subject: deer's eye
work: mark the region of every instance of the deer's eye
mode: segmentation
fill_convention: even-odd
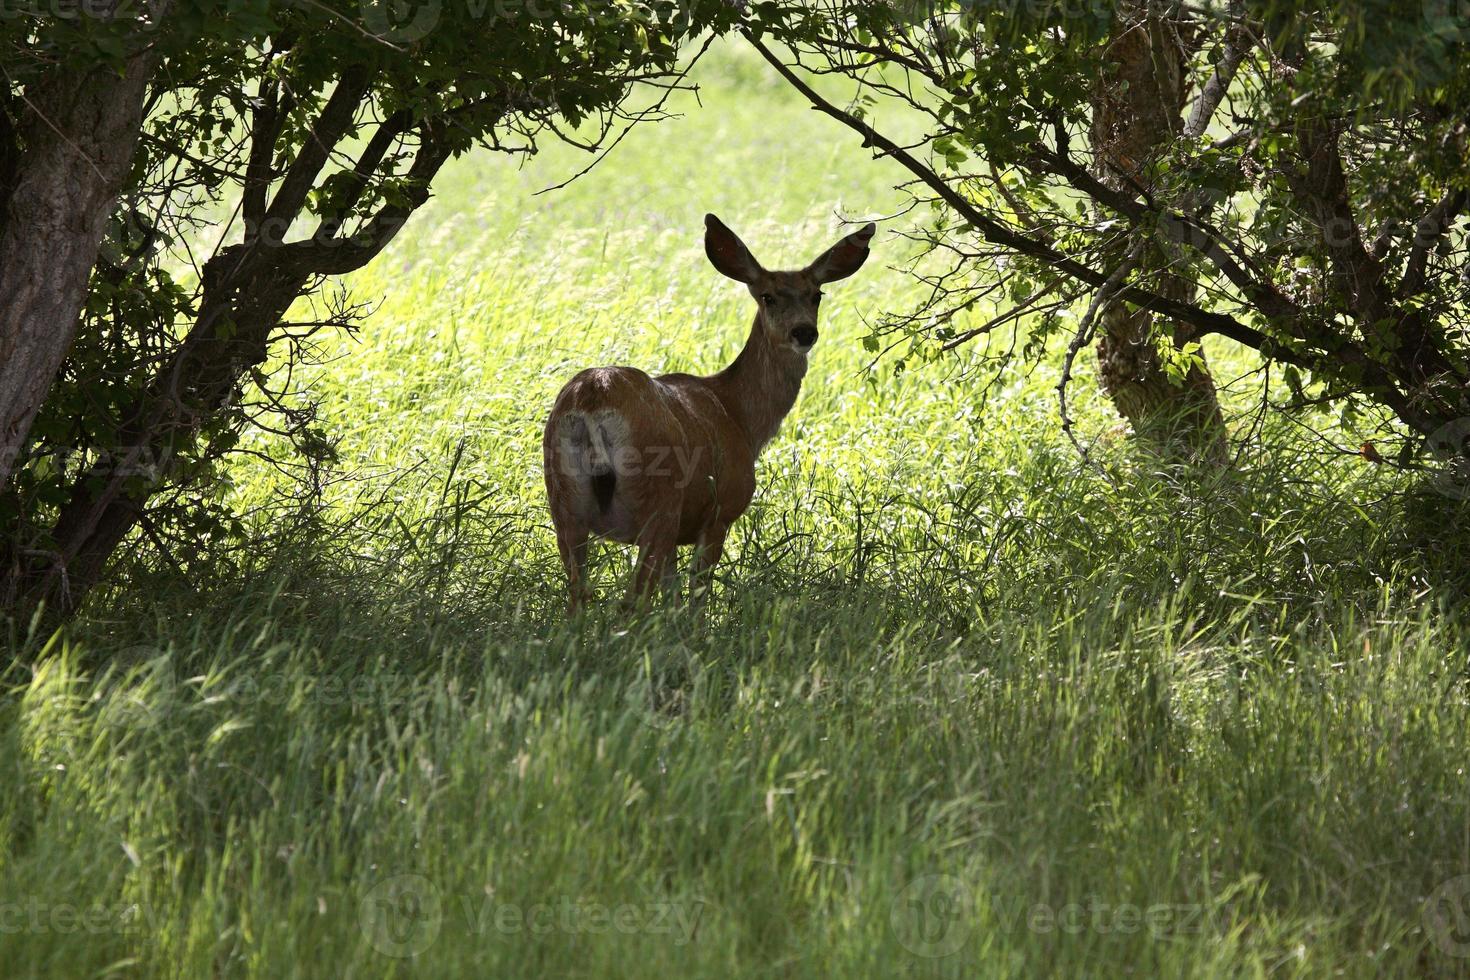
[[[767,305],[771,305],[776,302],[776,298],[773,294],[765,293],[760,296],[762,302]]]

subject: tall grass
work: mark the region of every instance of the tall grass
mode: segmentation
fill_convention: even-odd
[[[584,164],[574,150],[550,149],[524,169],[482,155],[462,158],[394,249],[348,285],[381,304],[356,342],[339,338],[303,381],[339,446],[319,497],[283,506],[289,483],[268,466],[240,466],[227,501],[253,518],[251,551],[185,577],[139,565],[62,636],[13,631],[0,728],[0,972],[7,976],[1237,975],[1462,975],[1470,961],[1470,836],[1463,502],[1269,423],[1229,475],[1179,473],[1134,453],[1085,381],[1077,405],[1103,473],[1084,465],[1057,429],[1049,361],[984,384],[974,354],[902,373],[868,372],[862,319],[913,300],[902,239],[884,238],[860,276],[828,290],[821,342],[797,410],[760,465],[758,501],[737,526],[707,622],[670,607],[635,618],[607,602],[569,623],[539,483],[539,428],[557,388],[580,366],[623,361],[654,370],[713,370],[731,358],[747,332],[750,299],[707,267],[699,245],[703,211],[719,212],[770,265],[803,262],[839,233],[832,208],[867,218],[898,206],[893,174],[795,103],[737,51],[720,51],[701,71],[703,108],[633,135],[593,174],[552,195],[531,196]],[[608,546],[594,568],[605,595],[622,586],[628,555]],[[1222,377],[1249,366],[1223,348],[1210,353]]]

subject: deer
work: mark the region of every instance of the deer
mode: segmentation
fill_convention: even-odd
[[[747,509],[756,491],[755,462],[795,404],[819,333],[817,323],[822,285],[851,277],[866,261],[876,225],[869,223],[838,241],[804,268],[790,272],[764,269],[737,235],[713,214],[705,215],[705,254],[718,273],[746,285],[757,307],[746,345],[726,368],[709,376],[675,373],[653,376],[629,365],[592,368],[579,372],[560,390],[546,422],[543,439],[543,465],[549,508],[568,585],[568,615],[575,614],[588,598],[588,547],[593,538],[638,546],[638,559],[625,602],[636,606],[677,585],[677,549],[693,545],[691,599],[706,599],[731,526]]]

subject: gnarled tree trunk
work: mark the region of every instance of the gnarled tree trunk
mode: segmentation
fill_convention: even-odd
[[[0,487],[8,481],[37,413],[75,337],[89,279],[108,218],[131,165],[140,128],[146,87],[153,67],[153,54],[145,47],[126,61],[123,72],[100,66],[82,72],[61,63],[24,88],[24,98],[10,98],[8,107],[20,117],[0,125],[0,160],[4,161],[0,190],[0,376]]]
[[[1150,166],[1162,150],[1183,131],[1187,50],[1173,23],[1149,0],[1127,0],[1119,5],[1107,50],[1113,68],[1101,79],[1093,99],[1092,140],[1097,178],[1114,189],[1131,192],[1150,185]],[[1152,312],[1117,303],[1104,311],[1098,356],[1101,383],[1117,409],[1139,436],[1170,454],[1223,463],[1227,457],[1227,432],[1212,377],[1201,359],[1180,383],[1166,375],[1156,345],[1160,337],[1179,344],[1179,331]],[[1194,301],[1195,283],[1168,270],[1176,256],[1175,247],[1156,242],[1144,252],[1139,271],[1156,293],[1185,304]]]
[[[425,121],[416,127],[420,140],[399,201],[383,205],[355,235],[340,238],[341,216],[327,216],[310,238],[289,243],[262,234],[222,250],[204,265],[198,316],[185,338],[158,368],[104,460],[79,475],[50,532],[50,545],[0,571],[0,608],[27,615],[43,603],[53,616],[71,615],[101,578],[108,559],[141,518],[153,489],[129,478],[141,470],[155,466],[164,474],[172,464],[170,442],[219,414],[236,398],[247,373],[267,360],[283,316],[313,278],[345,274],[364,266],[392,240],[412,212],[428,199],[430,181],[451,154],[440,128]],[[350,67],[343,81],[288,170],[306,177],[282,182],[272,202],[286,227],[300,211],[313,178],[345,135],[368,90],[369,74]],[[379,133],[362,152],[345,211],[381,162],[391,140],[409,128],[410,118],[399,113],[379,124]],[[274,144],[277,132],[267,126],[260,137]],[[250,207],[264,209],[264,196]]]

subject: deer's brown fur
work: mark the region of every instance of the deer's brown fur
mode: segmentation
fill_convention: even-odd
[[[747,284],[758,308],[747,343],[731,365],[713,375],[668,374],[656,377],[626,366],[587,369],[574,376],[559,394],[546,425],[543,442],[544,473],[559,550],[568,575],[571,609],[577,608],[585,596],[587,545],[592,535],[638,546],[641,551],[630,595],[645,598],[673,574],[677,547],[694,544],[696,586],[707,591],[709,572],[721,556],[729,527],[748,507],[755,489],[754,461],[794,405],[807,369],[807,356],[817,338],[816,324],[821,284],[853,275],[866,259],[875,228],[871,223],[841,240],[803,270],[770,272],[759,265],[738,237],[712,215],[707,215],[705,242],[708,257],[720,273]]]

